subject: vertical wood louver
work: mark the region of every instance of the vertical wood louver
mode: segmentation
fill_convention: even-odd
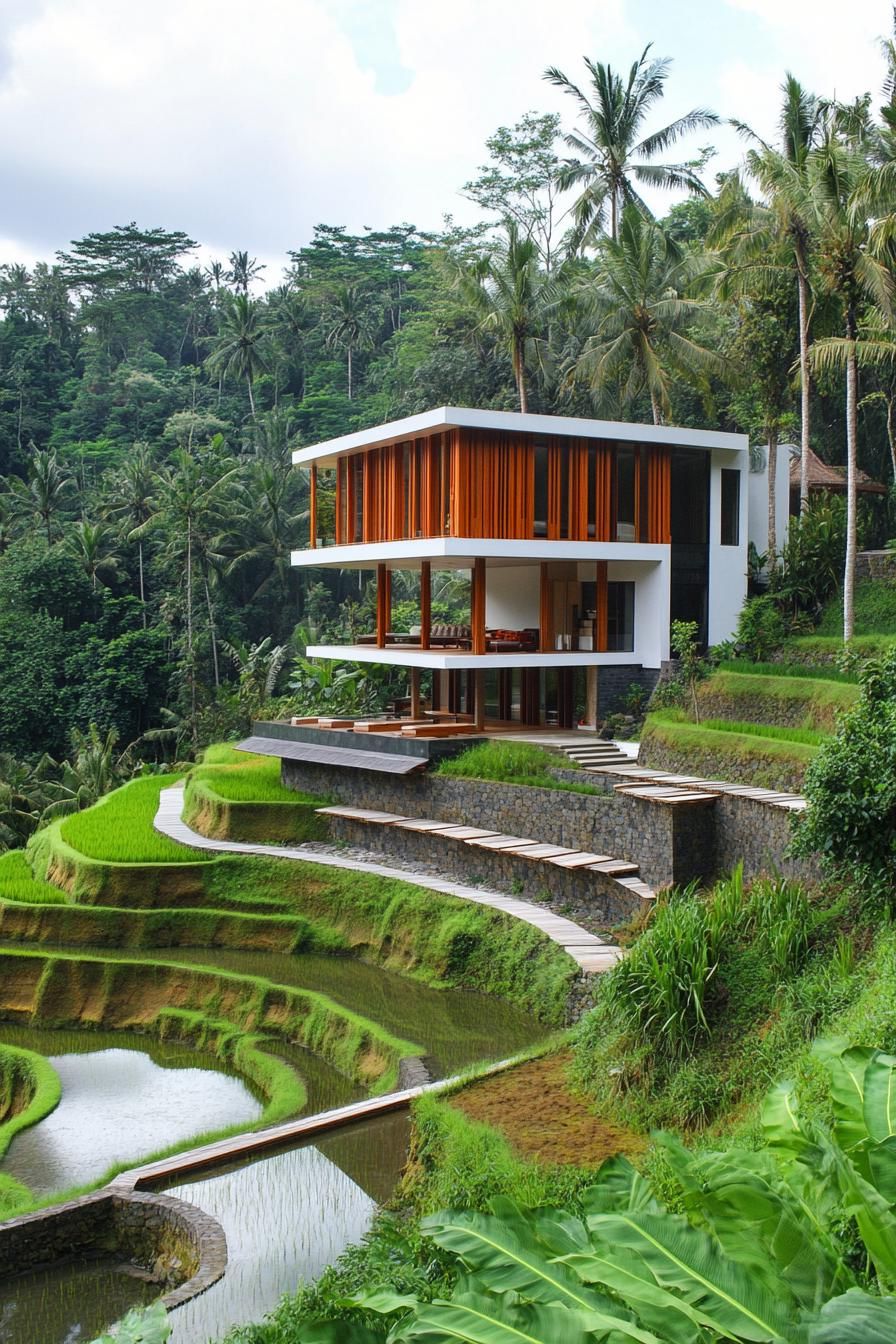
[[[340,544],[449,536],[529,540],[536,536],[535,438],[500,431],[456,429],[372,449],[338,461],[335,473],[335,541]],[[550,540],[609,541],[617,539],[618,490],[616,466],[619,446],[606,441],[557,437],[539,441],[547,458],[546,513],[540,535]],[[632,540],[668,545],[670,541],[671,456],[668,447],[647,445],[625,450],[632,455],[634,475]],[[311,473],[316,527],[319,508],[315,471]]]

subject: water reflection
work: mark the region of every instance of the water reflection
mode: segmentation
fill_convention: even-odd
[[[224,1227],[228,1245],[228,1266],[225,1276],[205,1293],[172,1313],[172,1344],[201,1344],[221,1338],[232,1325],[256,1321],[274,1308],[284,1293],[294,1292],[302,1282],[312,1280],[349,1245],[364,1236],[378,1203],[390,1194],[405,1159],[408,1125],[407,1115],[396,1115],[354,1126],[318,1145],[296,1148],[167,1188],[166,1193],[194,1203],[217,1218]]]
[[[78,1344],[91,1340],[134,1305],[150,1303],[158,1294],[158,1287],[107,1261],[84,1260],[31,1273],[0,1283],[0,1341],[4,1344]]]
[[[164,1068],[140,1050],[113,1049],[50,1057],[63,1085],[61,1103],[47,1118],[14,1137],[2,1169],[40,1196],[97,1180],[114,1163],[138,1161],[151,1152],[225,1126],[255,1124],[263,1107],[239,1078],[202,1068]]]

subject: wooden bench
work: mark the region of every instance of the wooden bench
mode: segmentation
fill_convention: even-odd
[[[414,737],[429,737],[436,738],[460,735],[469,735],[476,732],[474,725],[467,723],[427,723],[418,725],[402,726],[401,732],[403,736]]]
[[[428,720],[416,720],[400,719],[398,720],[356,721],[354,725],[354,731],[362,733],[393,732],[398,732],[409,726],[427,726]]]

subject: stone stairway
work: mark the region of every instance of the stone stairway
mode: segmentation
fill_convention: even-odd
[[[593,740],[585,743],[568,745],[564,744],[560,749],[569,759],[587,769],[601,770],[611,767],[631,766],[633,762],[631,757],[624,752],[612,741]]]

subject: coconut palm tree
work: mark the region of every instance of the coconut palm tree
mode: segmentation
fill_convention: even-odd
[[[811,374],[809,356],[811,300],[810,258],[812,246],[810,222],[812,211],[807,192],[808,158],[821,141],[824,130],[825,106],[788,72],[782,87],[783,98],[779,118],[779,145],[768,144],[743,122],[733,122],[739,132],[752,142],[747,155],[747,168],[765,197],[765,206],[751,205],[723,240],[717,228],[714,238],[725,243],[730,264],[740,271],[748,286],[755,287],[767,275],[775,282],[775,265],[769,263],[769,255],[783,243],[788,252],[797,287],[801,402],[801,457],[800,512],[808,508],[808,474],[810,447],[810,406]]]
[[[844,642],[853,636],[857,506],[857,470],[858,344],[862,304],[870,301],[890,324],[896,317],[896,292],[892,270],[870,245],[873,225],[862,203],[867,199],[869,173],[875,172],[860,146],[840,138],[832,125],[823,143],[810,154],[807,166],[808,199],[811,205],[811,226],[817,240],[820,282],[841,306],[843,336],[816,341],[810,355],[816,369],[839,369],[845,372],[846,395],[847,517],[846,555],[843,588]]]
[[[570,381],[586,380],[598,394],[611,385],[619,388],[623,402],[630,403],[645,393],[649,396],[654,424],[662,424],[670,409],[670,387],[674,376],[695,384],[705,383],[709,375],[724,376],[729,370],[723,358],[695,341],[685,330],[690,320],[709,311],[708,303],[685,295],[699,264],[694,256],[681,250],[656,221],[647,218],[633,202],[623,208],[618,241],[607,236],[601,246],[597,261],[597,282],[589,276],[578,288],[585,320],[591,330],[570,372]]]
[[[144,570],[144,531],[153,513],[155,502],[155,475],[146,444],[138,443],[113,479],[105,506],[106,515],[120,522],[124,538],[129,541],[136,541],[138,550],[138,582],[144,629],[147,623]]]
[[[649,214],[635,186],[683,189],[706,195],[694,163],[660,164],[651,161],[692,131],[718,124],[718,116],[707,109],[695,108],[658,131],[643,135],[644,122],[652,108],[664,95],[671,62],[667,59],[649,59],[650,43],[624,77],[607,64],[584,59],[591,83],[587,94],[556,67],[548,67],[543,77],[576,100],[583,127],[563,137],[576,156],[565,161],[559,176],[561,189],[582,188],[573,208],[579,234],[584,237],[590,229],[602,227],[609,206],[611,239],[618,240],[623,206],[632,202]]]
[[[74,483],[70,475],[60,466],[54,450],[36,450],[32,456],[28,482],[14,476],[8,479],[10,512],[19,520],[29,522],[38,521],[49,545],[61,534],[60,516],[74,489]]]
[[[228,298],[222,305],[219,329],[214,346],[206,361],[209,372],[223,379],[234,377],[246,381],[252,418],[257,418],[252,384],[267,370],[266,348],[270,334],[262,305],[245,294],[239,293]]]
[[[537,244],[533,238],[522,233],[515,221],[507,221],[506,240],[499,243],[490,252],[459,272],[460,286],[479,317],[478,330],[494,332],[510,356],[521,412],[526,413],[528,409],[527,369],[543,358],[545,333],[544,326],[551,287],[545,275],[539,268]]]
[[[79,520],[73,527],[66,539],[66,547],[90,579],[95,593],[102,577],[111,578],[118,569],[118,557],[115,547],[115,539],[113,531],[106,523],[93,524],[86,520]]]
[[[347,362],[347,394],[350,401],[353,396],[353,356],[355,352],[372,348],[381,321],[374,309],[371,292],[365,284],[358,282],[337,285],[331,292],[322,319],[325,342],[328,348],[344,350]]]

